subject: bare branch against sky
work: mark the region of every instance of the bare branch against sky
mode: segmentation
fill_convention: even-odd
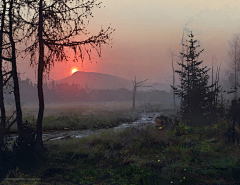
[[[166,48],[173,46],[181,50],[181,46],[182,36],[186,41],[188,31],[193,30],[197,40],[201,40],[201,44],[205,51],[201,57],[210,68],[211,66],[212,56],[213,52],[219,59],[223,60],[228,59],[228,41],[234,33],[240,32],[239,26],[240,24],[240,2],[233,0],[227,1],[222,1],[212,0],[211,2],[204,0],[200,1],[194,0],[179,1],[175,0],[171,1],[155,1],[151,0],[147,1],[140,1],[134,0],[130,2],[125,0],[114,0],[116,1],[105,0],[101,9],[97,9],[93,11],[93,18],[90,19],[89,27],[92,34],[96,33],[99,28],[109,26],[109,21],[116,30],[114,34],[114,42],[111,46],[103,47],[103,55],[101,60],[95,56],[92,65],[86,57],[83,63],[74,61],[55,65],[50,74],[50,79],[56,80],[64,78],[71,75],[71,68],[76,67],[80,70],[110,74],[131,80],[132,74],[136,74],[140,79],[144,79],[148,78],[150,82],[159,82],[171,84],[171,81],[163,80],[168,77],[172,70],[172,66],[167,62],[169,58],[166,52]],[[23,59],[19,58],[19,71],[26,74],[21,76],[24,79],[28,77],[36,82],[34,71],[29,68],[29,58]],[[221,73],[224,73],[227,64],[223,62]],[[224,75],[219,76],[224,78]]]

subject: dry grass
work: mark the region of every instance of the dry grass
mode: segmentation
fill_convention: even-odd
[[[46,104],[45,107],[43,122],[43,130],[60,130],[64,128],[77,129],[102,128],[107,128],[110,126],[116,126],[118,118],[132,118],[132,102],[120,101],[116,102],[83,102],[63,104]],[[38,111],[38,105],[23,105],[22,107],[23,119],[23,123],[27,120],[32,124],[36,123]],[[170,106],[169,104],[163,103],[157,103],[149,107],[149,111],[153,109],[164,109]],[[12,105],[6,108],[7,116],[10,116],[14,110],[14,106]],[[16,123],[11,127],[10,132],[17,132],[17,127]],[[139,107],[138,111],[141,111],[141,107]]]
[[[45,104],[45,107],[44,116],[56,116],[54,117],[73,115],[83,115],[96,114],[100,114],[105,111],[109,111],[114,112],[125,110],[130,110],[132,107],[132,101],[113,101],[109,102],[81,102],[71,103],[59,104],[61,103],[55,104]],[[26,117],[30,115],[37,117],[38,111],[38,105],[24,105],[23,103],[22,108],[23,117]],[[172,105],[170,103],[166,103],[162,102],[163,103],[157,103],[150,106],[147,108],[162,109],[171,108]],[[13,111],[15,110],[14,104],[11,104],[6,106],[6,112],[7,116],[11,116]],[[141,104],[138,102],[136,102],[136,105],[139,110],[142,110]]]
[[[46,104],[45,107],[44,116],[54,116],[56,117],[70,115],[78,115],[95,114],[99,114],[104,111],[117,111],[122,110],[131,109],[132,103],[133,102],[82,102],[77,102],[77,103],[57,104]],[[35,105],[23,105],[22,107],[23,117],[28,117],[26,116],[32,115],[36,117],[38,113],[38,106],[37,104]],[[8,106],[6,107],[6,111],[7,117],[11,115],[14,109],[14,106]]]

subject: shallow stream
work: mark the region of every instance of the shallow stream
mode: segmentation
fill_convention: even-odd
[[[129,127],[134,127],[140,129],[145,128],[149,125],[155,126],[156,125],[155,120],[156,117],[162,114],[162,112],[153,112],[149,113],[141,113],[139,119],[133,122],[125,123],[120,124],[119,126],[105,129],[89,130],[67,130],[67,129],[63,131],[43,131],[43,136],[42,134],[43,140],[43,142],[48,142],[46,141],[61,139],[74,138],[72,137],[78,138],[87,137],[89,134],[94,133],[100,133],[106,130],[112,130],[115,132],[125,129]],[[15,140],[17,136],[17,134],[12,134],[7,136],[7,141],[11,141],[10,142]]]

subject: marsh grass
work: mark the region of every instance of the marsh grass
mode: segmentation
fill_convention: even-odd
[[[130,109],[132,105],[132,102],[123,101],[113,102],[84,102],[68,103],[64,104],[64,103],[49,104],[45,104],[45,108],[44,115],[47,116],[56,116],[56,117],[64,115],[83,114],[87,114],[96,113],[96,114],[100,111],[116,111]],[[33,115],[36,117],[38,113],[38,104],[34,105],[26,105],[22,104],[23,117],[25,117],[29,115]],[[6,112],[7,116],[10,116],[14,110],[14,106],[10,105],[11,106],[6,106]]]
[[[153,184],[157,185],[164,184],[217,184],[238,183],[234,173],[237,174],[240,167],[240,149],[239,145],[232,145],[226,142],[226,138],[224,134],[229,124],[226,120],[220,120],[218,124],[206,127],[193,128],[180,123],[179,126],[187,131],[188,135],[179,135],[175,133],[179,130],[170,128],[163,130],[157,128],[149,125],[145,129],[137,128],[128,128],[115,133],[105,129],[103,132],[93,133],[87,137],[78,139],[74,138],[59,140],[48,141],[46,145],[48,152],[44,159],[39,159],[27,169],[19,168],[21,173],[14,173],[15,166],[11,168],[14,170],[9,172],[9,176],[14,177],[24,176],[25,177],[37,177],[42,179],[42,184],[48,184],[52,183],[60,184],[64,182],[66,184],[110,184],[133,184],[144,185]]]
[[[132,115],[132,101],[114,101],[112,102],[82,102],[63,104],[46,104],[45,107],[43,122],[43,129],[46,130],[50,129],[51,130],[68,128],[71,129],[79,129],[90,128],[88,129],[97,128],[107,128],[112,126],[110,125],[116,126],[120,120],[119,118],[126,118],[130,120],[134,120],[138,115]],[[27,120],[33,124],[36,123],[38,112],[38,105],[22,105],[23,119],[23,123]],[[169,103],[154,103],[145,111],[150,111],[152,110],[157,111],[169,107]],[[6,114],[9,118],[15,110],[12,104],[6,107]],[[17,132],[17,127],[16,123],[11,127],[10,132]],[[137,110],[139,112],[141,108],[139,106]]]
[[[73,130],[78,129],[93,129],[108,128],[112,127],[117,126],[123,122],[133,121],[138,118],[140,108],[132,115],[132,102],[126,101],[119,102],[112,101],[114,102],[83,102],[63,104],[46,104],[44,113],[43,122],[43,130],[63,130],[64,128]],[[23,121],[25,124],[26,120],[30,122],[33,127],[36,123],[38,111],[38,105],[22,105]],[[154,103],[145,111],[155,110],[159,110],[170,106],[168,103]],[[10,117],[14,111],[14,107],[11,105],[6,107],[7,116]],[[15,122],[10,129],[10,132],[15,133],[17,132],[17,126]]]
[[[95,109],[91,107],[91,111],[89,111],[87,107],[80,109],[75,108],[71,107],[69,110],[67,107],[63,108],[59,108],[58,113],[56,110],[55,114],[51,115],[46,114],[43,118],[43,126],[42,124],[43,131],[50,130],[59,130],[68,129],[72,130],[81,129],[93,129],[108,128],[116,126],[124,122],[128,122],[133,121],[138,118],[139,114],[134,114],[128,109],[122,109],[125,107],[119,107],[111,110],[106,109],[106,107],[99,108],[99,107],[95,105]],[[25,124],[26,120],[34,125],[33,123],[36,123],[36,117],[38,117],[29,110],[27,115],[22,119]],[[17,132],[17,127],[16,123],[10,128],[10,132]],[[52,111],[51,107],[45,111],[51,110]]]

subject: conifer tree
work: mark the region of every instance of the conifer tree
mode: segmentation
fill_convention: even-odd
[[[200,66],[203,61],[199,61],[197,60],[199,56],[204,50],[197,52],[196,49],[201,46],[196,44],[197,40],[194,40],[194,36],[192,33],[189,35],[190,39],[185,46],[185,44],[182,46],[186,47],[186,53],[180,53],[185,59],[184,63],[178,63],[183,70],[176,70],[175,72],[179,74],[181,83],[178,87],[179,88],[171,86],[174,90],[175,94],[181,99],[181,108],[180,112],[184,119],[191,121],[191,123],[203,123],[207,121],[210,117],[211,113],[213,109],[211,105],[216,93],[220,90],[217,86],[214,91],[211,91],[211,87],[216,85],[216,83],[212,85],[208,86],[209,75],[207,73],[211,68],[207,69],[207,66],[203,67]]]

